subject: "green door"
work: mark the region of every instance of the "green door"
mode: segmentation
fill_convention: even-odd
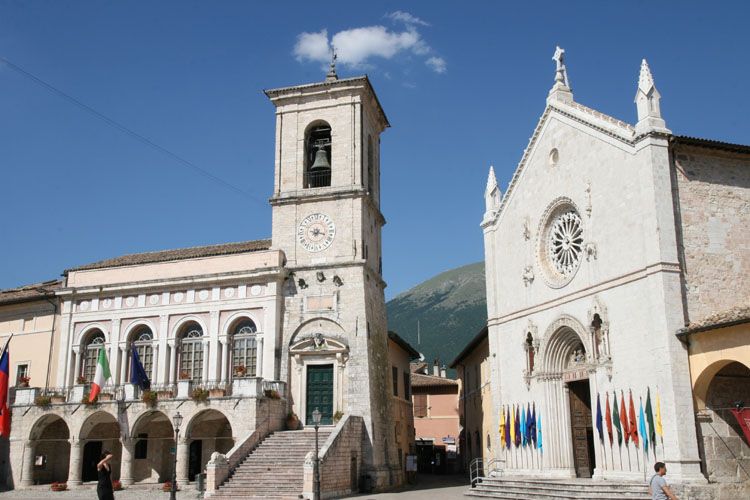
[[[321,412],[321,425],[331,425],[333,413],[333,364],[329,365],[307,365],[307,378],[306,417],[306,425],[314,425],[312,416],[313,412],[316,408]]]

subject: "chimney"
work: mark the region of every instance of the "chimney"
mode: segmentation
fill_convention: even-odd
[[[442,378],[446,378],[446,366],[443,364],[440,371],[440,375]]]
[[[435,358],[433,365],[433,376],[439,377],[440,375],[439,362],[438,358]]]

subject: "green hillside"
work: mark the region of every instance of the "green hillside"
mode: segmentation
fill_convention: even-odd
[[[395,331],[419,351],[430,362],[437,357],[446,365],[452,361],[485,324],[487,316],[484,261],[444,272],[395,297],[387,303],[388,323],[389,330]],[[419,320],[420,330],[420,343],[417,338],[417,326]]]

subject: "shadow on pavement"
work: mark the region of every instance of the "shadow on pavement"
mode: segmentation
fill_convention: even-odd
[[[469,480],[466,474],[446,475],[418,474],[415,484],[409,484],[394,490],[382,493],[362,494],[354,495],[346,498],[375,499],[387,499],[396,498],[400,499],[421,498],[430,498],[430,500],[435,500],[455,498],[461,498],[463,494],[469,487]]]

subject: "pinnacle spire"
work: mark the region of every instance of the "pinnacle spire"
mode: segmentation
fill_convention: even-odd
[[[493,166],[490,166],[486,188],[485,192],[486,212],[490,213],[499,208],[501,199],[501,192],[497,182]]]
[[[661,115],[660,106],[660,94],[655,85],[654,79],[646,59],[642,59],[639,76],[637,92],[635,97],[635,101],[637,109],[638,122],[636,128],[636,133],[646,133],[652,131],[667,131],[665,122]]]
[[[642,61],[640,71],[638,86],[639,90],[647,94],[648,94],[651,89],[655,87],[654,80],[649,66],[645,58]]]
[[[338,80],[338,76],[336,72],[336,67],[337,53],[335,47],[331,50],[331,60],[328,73],[327,73],[325,81],[329,82]]]

